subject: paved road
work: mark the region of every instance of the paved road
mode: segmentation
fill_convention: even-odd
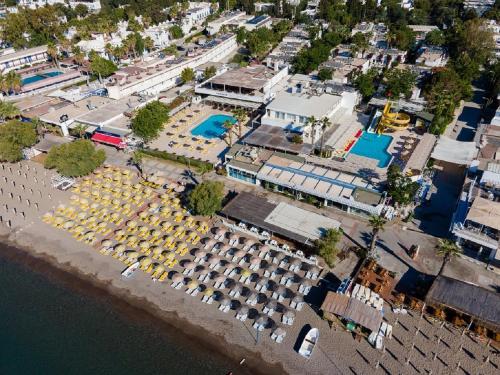
[[[447,130],[446,135],[457,140],[466,142],[474,139],[476,129],[481,117],[482,107],[484,100],[484,90],[481,88],[473,86],[473,96],[470,101],[465,102],[454,126],[451,124]]]

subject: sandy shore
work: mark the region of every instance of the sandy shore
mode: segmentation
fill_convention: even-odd
[[[170,281],[156,284],[147,273],[137,272],[129,279],[121,279],[120,274],[125,265],[110,256],[104,256],[90,246],[75,240],[69,232],[55,228],[41,220],[41,216],[61,203],[67,203],[71,194],[50,188],[50,174],[44,175],[46,187],[39,182],[43,174],[39,171],[39,181],[26,183],[36,190],[40,189],[44,199],[37,199],[38,209],[33,209],[33,201],[27,208],[25,199],[12,199],[3,192],[0,202],[0,208],[9,205],[9,214],[3,216],[3,220],[11,220],[9,229],[0,225],[0,232],[9,242],[35,256],[140,309],[150,313],[211,349],[224,354],[238,362],[243,358],[247,359],[241,370],[256,374],[339,374],[430,373],[455,373],[459,367],[463,373],[488,374],[498,371],[498,352],[494,352],[482,342],[461,334],[452,327],[441,328],[439,323],[409,315],[399,317],[394,315],[387,305],[384,317],[389,323],[395,325],[392,340],[386,340],[386,351],[382,353],[374,348],[365,340],[358,342],[353,339],[351,334],[340,328],[330,329],[326,321],[322,320],[313,306],[306,305],[297,315],[294,326],[287,330],[287,335],[281,345],[271,340],[269,330],[263,331],[257,339],[251,318],[243,323],[234,318],[235,312],[221,313],[217,308],[218,304],[208,305],[201,302],[201,296],[193,297],[170,287]],[[295,352],[298,334],[308,325],[318,327],[321,333],[320,341],[311,359],[307,361]],[[24,215],[15,214],[11,211],[13,207]],[[37,167],[31,163],[30,174]],[[13,174],[19,178],[23,179],[23,175]],[[18,194],[28,194],[25,189]],[[234,373],[243,373],[236,368]],[[483,361],[488,355],[489,361]]]

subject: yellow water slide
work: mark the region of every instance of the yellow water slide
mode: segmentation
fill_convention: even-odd
[[[385,106],[380,120],[376,130],[379,135],[387,130],[398,131],[408,128],[410,121],[410,116],[404,113],[396,112],[390,112],[391,108],[391,104],[389,101]]]

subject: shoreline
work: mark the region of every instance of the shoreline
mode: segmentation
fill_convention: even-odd
[[[121,315],[126,319],[141,324],[145,322],[160,325],[162,335],[168,334],[176,338],[182,337],[194,349],[207,351],[234,363],[235,368],[231,370],[238,374],[287,374],[281,364],[272,364],[264,360],[259,353],[252,352],[245,348],[227,342],[223,335],[218,335],[197,324],[193,323],[174,312],[163,310],[158,306],[144,298],[131,295],[126,289],[120,288],[86,273],[69,263],[61,263],[53,256],[44,252],[38,252],[11,239],[12,231],[7,230],[7,234],[0,230],[0,243],[12,251],[2,254],[3,258],[19,264],[33,272],[37,272],[49,280],[63,285],[67,288],[96,299],[100,302],[105,300]],[[245,359],[244,365],[239,365],[241,359]]]

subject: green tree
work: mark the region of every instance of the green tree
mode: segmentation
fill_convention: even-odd
[[[441,30],[437,29],[431,31],[426,35],[425,39],[425,43],[428,45],[437,46],[441,46],[445,44],[446,40],[445,36]]]
[[[322,237],[315,242],[315,246],[319,255],[324,259],[328,266],[333,267],[338,253],[337,245],[340,240],[342,236],[342,232],[338,229],[333,229],[331,228],[326,231]]]
[[[85,17],[89,14],[89,10],[87,6],[84,4],[80,3],[76,5],[74,9],[75,13],[78,17],[84,18]]]
[[[97,150],[92,142],[88,140],[76,140],[76,141],[51,148],[45,160],[44,166],[48,169],[56,169],[59,174],[70,177],[76,177],[88,175],[98,167],[103,164],[106,158],[104,150]]]
[[[133,152],[132,156],[129,160],[128,163],[136,167],[141,177],[143,176],[143,168],[144,154],[139,150],[137,150]]]
[[[355,47],[355,52],[360,51],[361,51],[364,56],[364,54],[366,50],[369,46],[369,40],[371,36],[370,34],[366,34],[358,32],[352,37],[351,42]]]
[[[387,176],[387,188],[388,194],[393,198],[394,202],[403,205],[407,205],[412,202],[414,197],[418,190],[419,186],[417,182],[413,182],[410,178],[402,174],[400,167],[395,164],[391,164],[388,169]]]
[[[216,72],[217,71],[215,66],[211,65],[212,66],[207,66],[204,70],[203,76],[204,80],[207,80],[215,76]]]
[[[183,37],[184,35],[182,30],[180,26],[176,25],[174,25],[169,28],[170,37],[171,35],[172,39],[179,39]]]
[[[135,35],[135,44],[134,48],[137,54],[137,55],[142,56],[144,52],[145,48],[145,42],[143,38],[140,33],[137,32],[133,35]]]
[[[441,275],[447,263],[451,261],[452,258],[457,257],[462,253],[462,251],[459,246],[458,246],[452,241],[448,239],[439,239],[438,245],[436,246],[437,254],[442,257],[443,257],[443,261],[438,273],[438,276]]]
[[[97,55],[94,55],[91,60],[90,68],[93,74],[97,76],[101,82],[102,79],[111,75],[118,70],[117,66],[111,61],[101,57]]]
[[[404,25],[405,26],[395,26],[389,31],[388,36],[389,45],[404,51],[407,51],[414,47],[416,41],[415,34],[408,26]]]
[[[416,82],[417,75],[409,70],[405,69],[394,68],[387,71],[384,76],[385,83],[386,89],[386,96],[393,98],[398,98],[401,96],[409,97],[414,86]]]
[[[158,101],[154,101],[149,103],[138,111],[132,120],[131,126],[133,133],[143,139],[145,143],[147,143],[158,137],[159,133],[163,130],[165,122],[168,120],[168,109],[165,105]]]
[[[368,224],[372,231],[371,234],[371,239],[368,256],[373,258],[375,251],[376,243],[378,239],[380,232],[384,231],[386,222],[386,220],[380,216],[371,216],[369,220],[369,224]]]
[[[242,136],[242,131],[244,123],[247,117],[247,115],[246,111],[242,108],[236,108],[232,113],[235,118],[237,122],[236,122],[238,130],[238,137],[241,138]]]
[[[17,120],[12,120],[0,125],[0,161],[13,162],[21,160],[23,156],[22,151],[23,148],[31,146],[36,142],[37,138],[35,127],[29,123],[24,123]]]
[[[222,201],[224,197],[224,186],[222,182],[216,181],[204,181],[196,186],[190,193],[188,197],[188,205],[195,215],[211,216],[213,215],[222,208]]]
[[[358,73],[353,76],[352,81],[354,85],[358,90],[362,96],[364,100],[368,100],[370,98],[375,94],[376,90],[376,83],[378,79],[379,74],[377,70],[372,67],[368,72],[364,74],[362,73]]]
[[[332,78],[333,73],[332,69],[325,68],[321,68],[318,73],[318,78],[322,81],[331,80]]]
[[[52,42],[50,42],[47,46],[47,53],[51,59],[55,64],[59,69],[59,65],[58,54],[59,54],[57,46]]]
[[[194,80],[195,78],[195,74],[193,69],[188,67],[184,69],[183,69],[180,77],[183,83],[188,83]]]
[[[234,124],[233,122],[229,120],[225,120],[223,124],[223,126],[226,130],[226,139],[227,137],[229,147],[231,147],[233,144],[233,132]]]
[[[0,121],[2,122],[6,120],[7,119],[11,119],[20,115],[20,111],[14,103],[7,101],[0,101]]]

